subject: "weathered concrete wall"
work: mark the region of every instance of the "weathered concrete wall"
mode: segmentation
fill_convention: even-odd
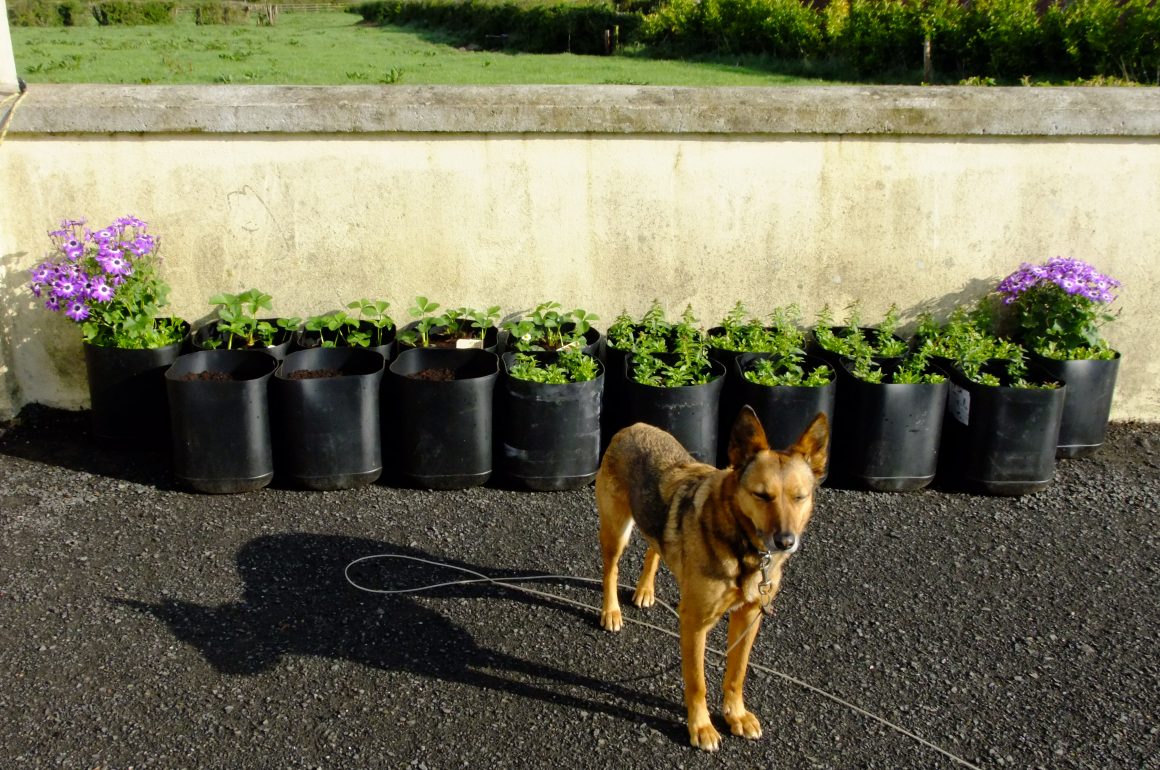
[[[4,295],[3,342],[0,353],[0,415],[33,401],[78,408],[87,399],[77,333],[36,306],[23,289],[27,271],[48,249],[46,233],[60,218],[83,215],[98,224],[129,212],[148,220],[161,239],[176,312],[192,321],[206,314],[210,294],[256,286],[274,295],[278,312],[306,316],[363,296],[389,299],[400,322],[416,293],[446,304],[522,308],[548,298],[599,313],[605,324],[623,307],[637,314],[656,296],[676,315],[689,302],[708,326],[739,299],[757,311],[796,301],[809,319],[824,303],[840,309],[858,298],[871,321],[895,301],[910,314],[978,296],[1021,262],[1059,255],[1082,257],[1124,281],[1121,317],[1108,334],[1124,354],[1115,417],[1160,420],[1160,339],[1150,325],[1160,294],[1160,93],[1155,89],[920,89],[916,88],[696,89],[616,87],[448,88],[39,87],[30,90],[0,151],[0,274]]]

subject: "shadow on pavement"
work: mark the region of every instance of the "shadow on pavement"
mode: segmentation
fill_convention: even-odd
[[[381,554],[435,561],[425,552],[367,539],[309,534],[285,534],[259,537],[245,545],[237,555],[237,570],[245,586],[242,601],[210,607],[175,599],[156,603],[117,599],[108,601],[152,616],[166,623],[176,638],[194,647],[222,674],[255,675],[275,667],[286,654],[348,660],[374,668],[402,671],[592,712],[647,725],[678,743],[686,742],[682,706],[608,681],[527,660],[478,644],[469,631],[418,600],[418,594],[371,594],[354,588],[344,577],[344,568],[358,558]],[[400,558],[365,561],[350,568],[351,578],[364,587],[389,589],[410,588],[456,581],[470,577],[460,572]],[[446,585],[420,594],[427,599],[492,599],[500,597],[575,615],[588,625],[595,621],[592,612],[493,585]],[[494,569],[441,558],[455,567],[481,572],[497,580],[527,577],[533,573]],[[622,703],[636,703],[674,715],[663,718],[633,710]],[[592,586],[595,601],[599,601],[599,586]]]

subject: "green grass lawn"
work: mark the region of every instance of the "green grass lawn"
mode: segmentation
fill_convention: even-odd
[[[707,86],[803,84],[824,82],[777,73],[773,68],[756,61],[680,62],[625,55],[605,57],[530,54],[459,50],[449,38],[425,29],[363,27],[359,16],[341,12],[281,13],[275,26],[196,26],[188,14],[169,27],[99,27],[94,25],[66,28],[10,27],[18,74],[30,83],[222,84],[629,84]]]

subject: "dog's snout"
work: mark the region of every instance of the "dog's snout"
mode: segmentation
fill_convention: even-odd
[[[791,551],[796,548],[798,541],[797,537],[791,532],[784,531],[776,534],[773,540],[776,548],[782,551]]]

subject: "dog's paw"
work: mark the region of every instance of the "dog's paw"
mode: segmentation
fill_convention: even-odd
[[[648,608],[653,606],[655,602],[655,593],[652,586],[638,586],[634,592],[633,601],[635,606],[639,608]]]
[[[695,725],[690,722],[689,727],[690,742],[693,746],[702,750],[712,752],[719,750],[721,743],[721,734],[714,728],[710,722]]]
[[[744,711],[739,714],[732,714],[726,713],[725,718],[730,726],[732,734],[751,739],[758,739],[762,737],[762,731],[759,719],[752,712]]]
[[[601,627],[607,631],[616,632],[621,630],[623,626],[623,621],[621,612],[618,608],[617,610],[610,610],[602,611],[601,616]]]

